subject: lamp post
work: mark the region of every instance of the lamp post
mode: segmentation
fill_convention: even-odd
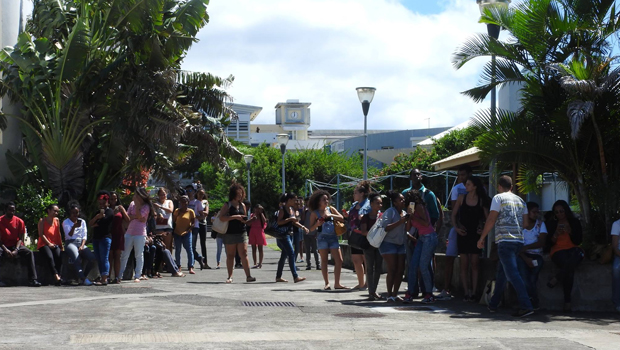
[[[286,193],[285,192],[285,162],[284,157],[286,150],[286,146],[288,142],[289,138],[288,134],[278,134],[277,137],[278,143],[280,144],[280,148],[282,156],[282,194]]]
[[[360,87],[356,88],[359,100],[361,101],[364,117],[364,142],[363,179],[366,180],[368,176],[367,175],[367,137],[368,139],[367,130],[367,115],[369,110],[370,104],[373,100],[376,89],[373,87]]]
[[[485,14],[486,9],[496,8],[503,9],[507,9],[512,0],[476,0],[482,16]],[[496,160],[494,157],[491,161],[489,168],[489,196],[492,197],[496,194],[497,181],[496,166]],[[491,125],[494,126],[497,121],[497,100],[496,102],[497,90],[494,85],[491,92]],[[487,29],[488,35],[496,40],[499,38],[501,27],[495,24],[487,24]],[[496,56],[493,54],[491,58],[492,72],[491,83],[494,84],[496,75]],[[487,246],[490,247],[492,243],[492,233],[488,237],[488,242]],[[487,257],[490,257],[490,249],[487,249]]]
[[[250,170],[251,164],[253,160],[253,155],[244,155],[244,160],[246,164],[248,182],[247,183],[247,189],[248,201],[251,202],[251,191],[250,174]]]

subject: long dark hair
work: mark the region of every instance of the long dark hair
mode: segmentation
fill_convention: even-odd
[[[482,207],[486,208],[490,208],[490,204],[491,200],[488,195],[480,178],[472,175],[468,177],[467,181],[470,181],[476,188],[476,195],[477,195],[482,206]]]
[[[557,206],[561,206],[564,210],[566,217],[569,222],[574,220],[576,219],[574,214],[570,208],[569,204],[564,200],[558,200],[553,204],[552,209],[552,211],[555,212],[555,207]]]
[[[142,187],[137,187],[135,191],[135,193],[139,196],[140,196],[144,203],[144,205],[148,205],[149,209],[149,218],[154,217],[154,213],[155,211],[153,205],[146,189]]]

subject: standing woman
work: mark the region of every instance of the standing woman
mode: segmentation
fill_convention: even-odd
[[[553,208],[554,218],[546,223],[548,231],[548,238],[551,244],[551,259],[559,269],[557,276],[552,277],[548,283],[548,287],[553,288],[559,281],[563,283],[564,303],[564,312],[571,312],[571,297],[574,281],[575,270],[584,258],[584,252],[579,246],[582,241],[582,227],[580,221],[574,215],[566,201],[559,200],[554,203]]]
[[[125,224],[129,223],[130,219],[124,207],[120,202],[120,198],[117,192],[110,192],[110,208],[113,210],[114,214],[112,221],[112,229],[111,227],[112,238],[109,257],[109,263],[114,272],[115,279],[110,283],[115,284],[119,284],[122,279],[120,275],[121,260],[121,255],[124,249],[124,244]]]
[[[97,213],[89,222],[89,226],[93,228],[93,243],[94,253],[97,259],[101,277],[93,284],[98,285],[107,285],[107,281],[109,274],[110,267],[109,260],[109,255],[112,239],[111,227],[114,214],[113,210],[109,208],[109,204],[110,196],[108,191],[99,191],[97,198],[99,209]]]
[[[186,250],[187,256],[188,270],[190,274],[195,274],[193,269],[194,263],[194,258],[192,246],[192,236],[195,226],[196,216],[193,210],[188,207],[190,200],[188,196],[184,195],[179,198],[179,208],[176,209],[173,214],[173,222],[175,223],[174,236],[174,244],[177,249],[175,255],[176,265],[180,267],[181,265],[181,246]]]
[[[397,295],[402,282],[405,265],[406,250],[405,248],[406,232],[405,234],[406,223],[410,215],[405,213],[405,201],[404,197],[401,193],[393,191],[387,191],[387,197],[391,199],[392,206],[384,214],[386,225],[385,229],[387,232],[384,239],[379,248],[381,254],[387,265],[387,272],[386,283],[388,296],[387,301],[391,303],[403,300]]]
[[[196,203],[195,207],[196,223],[199,229],[192,232],[192,244],[194,257],[199,263],[202,269],[211,269],[207,263],[206,236],[207,232],[206,221],[209,210],[209,206],[204,189],[201,188],[196,191]],[[201,249],[202,256],[196,251],[198,238],[200,239]],[[193,233],[197,233],[195,237]]]
[[[353,195],[354,201],[351,208],[348,213],[344,212],[345,217],[349,219],[349,226],[352,233],[361,234],[360,225],[360,220],[362,216],[368,213],[371,209],[368,197],[370,190],[370,183],[367,181],[362,181],[355,187]],[[359,283],[352,289],[363,289],[367,286],[364,280],[365,273],[364,271],[366,263],[363,250],[357,248],[351,247],[352,259]]]
[[[93,284],[87,277],[92,267],[93,262],[97,259],[86,245],[87,237],[87,226],[85,220],[80,218],[80,210],[78,202],[69,203],[69,218],[65,219],[62,224],[65,237],[65,244],[66,252],[72,260],[80,278],[80,283],[88,286]],[[87,266],[85,272],[82,268],[82,259],[87,260]]]
[[[302,233],[307,232],[307,228],[306,228],[300,224],[296,215],[296,206],[297,196],[293,193],[288,193],[283,195],[280,201],[283,205],[279,208],[277,225],[282,227],[286,226],[289,233],[277,239],[277,244],[281,251],[281,255],[278,264],[276,276],[276,282],[289,282],[282,278],[283,268],[288,257],[290,270],[296,283],[304,281],[306,278],[298,276],[295,262],[296,254],[293,245],[293,227],[297,227]]]
[[[172,224],[172,214],[174,210],[174,206],[172,200],[167,199],[168,192],[166,188],[160,187],[158,191],[158,200],[153,204],[156,211],[156,229],[155,233],[160,235],[167,249],[173,252],[173,237],[172,233],[173,229]]]
[[[312,211],[310,219],[312,225],[309,229],[309,231],[317,230],[317,244],[321,258],[321,270],[325,285],[323,290],[331,290],[328,277],[328,256],[330,253],[334,261],[334,276],[335,282],[334,289],[351,289],[348,287],[343,286],[340,282],[342,263],[343,261],[337,234],[336,236],[334,221],[344,222],[344,218],[337,211],[332,209],[329,205],[331,197],[327,191],[320,190],[313,193],[309,201],[309,206]]]
[[[134,282],[140,282],[142,270],[144,263],[144,257],[143,252],[147,235],[147,221],[154,211],[150,199],[146,190],[142,187],[138,187],[133,196],[133,201],[131,202],[127,212],[130,219],[129,225],[125,234],[125,243],[124,250],[121,257],[121,268],[118,276],[123,276],[132,248],[133,249],[136,262],[134,273]]]
[[[489,214],[490,203],[490,199],[487,195],[480,178],[470,175],[464,184],[468,194],[459,196],[455,204],[451,215],[457,234],[457,242],[458,252],[460,256],[460,278],[462,283],[465,296],[463,301],[470,302],[479,300],[477,291],[479,274],[479,262],[481,251],[477,246],[481,231]],[[469,277],[469,271],[471,274],[471,281]]]
[[[249,220],[248,223],[250,227],[249,242],[252,247],[252,256],[254,265],[253,268],[262,268],[262,264],[264,256],[263,247],[267,245],[267,243],[264,230],[267,226],[267,220],[264,214],[264,208],[260,204],[256,204]],[[258,248],[259,258],[257,265],[256,252]]]
[[[226,261],[228,276],[226,283],[232,283],[233,271],[235,256],[238,252],[244,271],[246,275],[246,282],[253,282],[257,279],[251,276],[247,252],[248,236],[246,230],[247,209],[243,203],[245,196],[245,191],[242,185],[233,182],[229,189],[229,201],[221,208],[220,220],[228,223],[228,228],[226,234],[222,235],[223,242],[226,250]]]
[[[59,211],[57,204],[50,204],[46,209],[47,216],[41,219],[38,224],[38,232],[39,236],[37,248],[42,254],[48,264],[50,270],[55,277],[56,286],[61,284],[61,279],[59,272],[61,269],[61,263],[62,261],[60,256],[63,249],[59,219],[57,218]]]
[[[364,250],[364,254],[366,265],[366,279],[368,286],[369,300],[374,301],[380,300],[383,298],[376,292],[379,282],[381,273],[383,272],[383,259],[378,249],[368,244],[368,248]],[[378,193],[372,193],[367,197],[370,204],[370,211],[361,217],[360,222],[360,232],[363,236],[367,236],[369,231],[381,215],[380,211],[383,205],[381,195]]]
[[[431,262],[438,243],[438,238],[430,219],[430,215],[423,199],[420,191],[414,189],[407,192],[407,198],[406,203],[415,203],[414,210],[408,209],[408,214],[410,214],[410,218],[406,225],[407,232],[414,226],[417,231],[417,237],[414,235],[408,235],[409,239],[413,240],[416,244],[409,265],[410,273],[408,282],[410,295],[413,294],[413,287],[418,278],[418,269],[421,274],[425,290],[423,290],[424,296],[422,303],[431,303],[436,301],[432,293],[433,288],[432,277],[430,271]]]

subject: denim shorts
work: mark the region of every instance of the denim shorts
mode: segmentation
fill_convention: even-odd
[[[338,239],[338,236],[334,234],[323,234],[319,233],[317,239],[317,247],[319,250],[328,249],[338,249],[340,246]]]
[[[380,244],[379,250],[381,255],[391,254],[402,255],[406,255],[406,249],[405,244],[400,245],[384,241]]]

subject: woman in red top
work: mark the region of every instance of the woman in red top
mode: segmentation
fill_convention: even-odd
[[[267,246],[267,243],[265,235],[264,230],[267,226],[267,222],[266,218],[264,214],[264,208],[260,204],[256,204],[250,218],[247,223],[250,225],[249,244],[252,246],[252,256],[254,264],[253,268],[262,268],[262,264],[264,255],[263,250],[263,246]],[[259,253],[259,263],[257,264],[256,254],[257,248]]]
[[[37,247],[40,252],[49,265],[50,269],[56,280],[56,285],[61,285],[61,278],[59,274],[61,263],[61,259],[60,254],[63,249],[61,233],[60,232],[60,224],[57,216],[59,212],[59,207],[55,204],[51,204],[46,208],[47,216],[41,219],[38,224],[38,231],[39,237]]]

